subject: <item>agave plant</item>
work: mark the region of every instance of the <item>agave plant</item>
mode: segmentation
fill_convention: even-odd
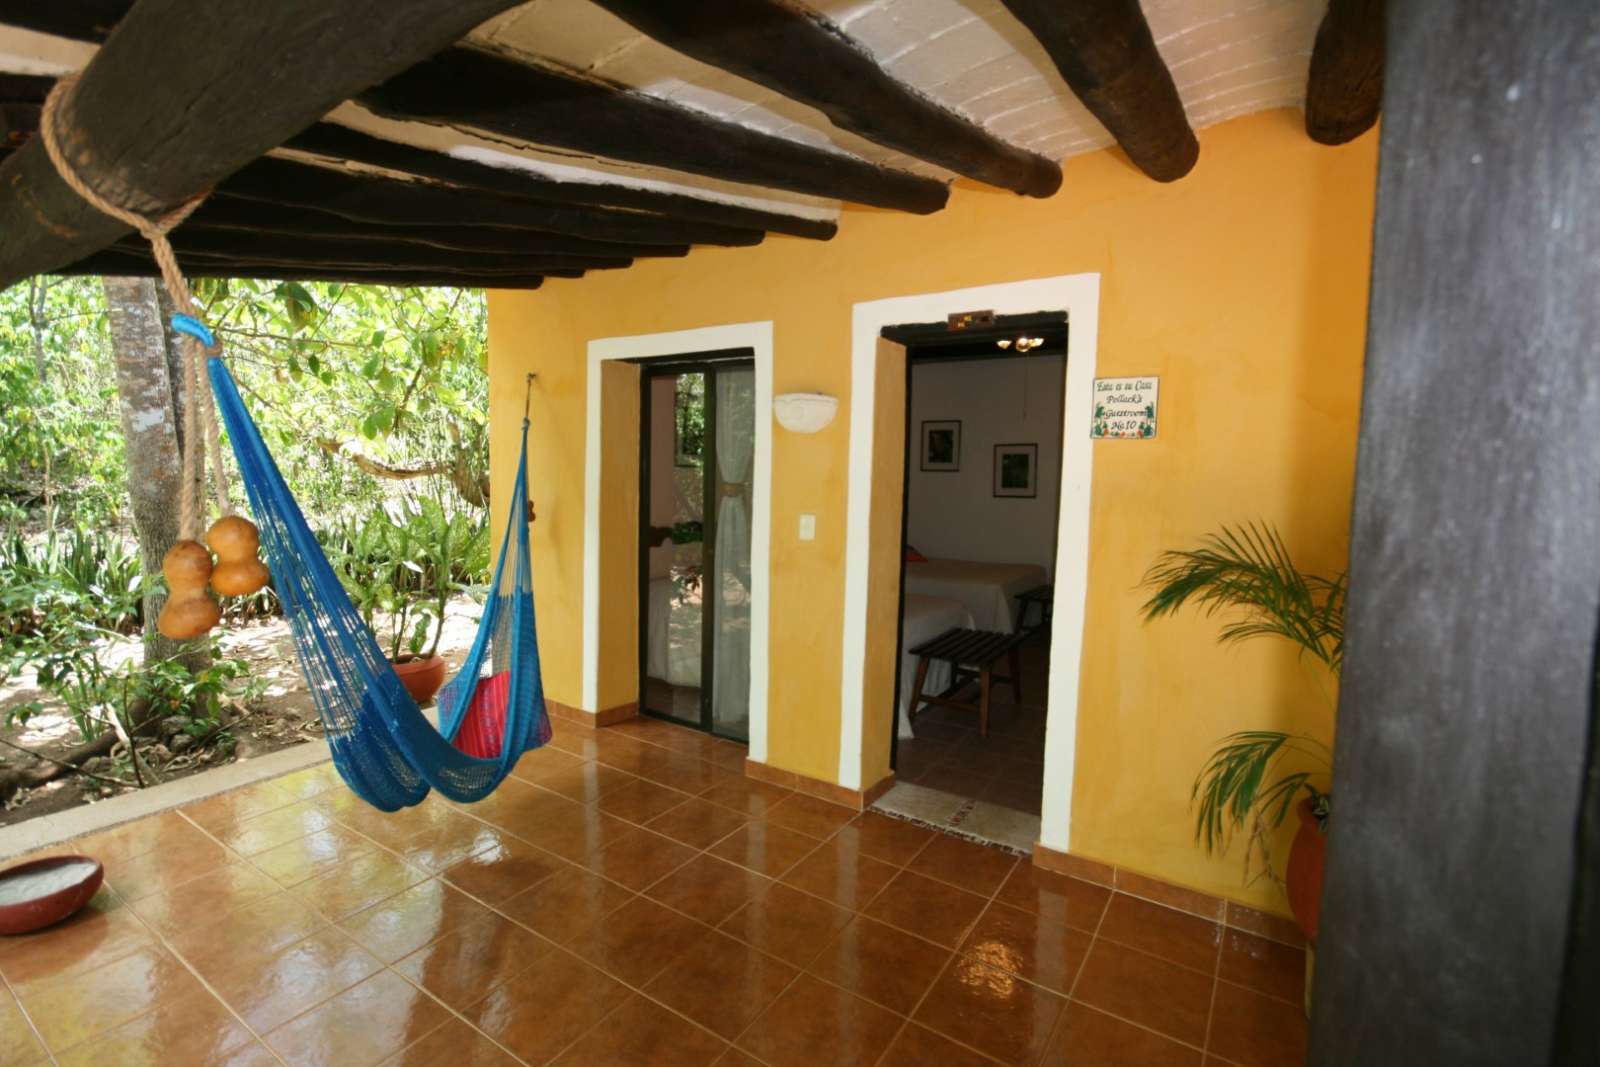
[[[1142,609],[1146,621],[1173,614],[1191,603],[1207,615],[1227,616],[1218,639],[1224,644],[1272,636],[1290,641],[1337,676],[1343,662],[1346,574],[1330,578],[1304,573],[1295,566],[1281,536],[1270,526],[1250,523],[1206,536],[1195,549],[1165,551],[1145,575],[1144,584],[1154,590]],[[1251,846],[1246,855],[1246,878],[1250,877],[1252,854],[1260,854],[1263,874],[1276,878],[1267,849],[1267,836],[1282,823],[1303,791],[1312,801],[1314,814],[1325,823],[1330,798],[1311,783],[1322,775],[1304,771],[1284,772],[1282,764],[1290,754],[1307,757],[1327,768],[1332,758],[1326,743],[1309,735],[1260,730],[1238,732],[1225,737],[1198,774],[1190,796],[1196,815],[1196,836],[1208,853],[1225,851],[1235,832],[1249,828]]]

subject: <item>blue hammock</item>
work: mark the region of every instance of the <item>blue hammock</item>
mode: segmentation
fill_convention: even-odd
[[[353,791],[376,807],[389,812],[421,802],[432,787],[455,802],[483,799],[505,778],[524,752],[541,746],[552,736],[544,702],[536,635],[527,528],[527,418],[523,420],[521,456],[510,501],[507,527],[477,635],[464,665],[439,696],[440,722],[437,730],[409,695],[355,609],[306,522],[242,402],[231,374],[218,358],[208,360],[209,375],[257,523],[278,596],[294,636],[303,673],[317,705],[336,766]],[[467,742],[468,733],[483,734],[487,721],[498,725],[503,707],[503,731],[496,746]],[[516,533],[515,557],[508,574],[507,564],[513,529]],[[497,752],[488,759],[468,752]]]

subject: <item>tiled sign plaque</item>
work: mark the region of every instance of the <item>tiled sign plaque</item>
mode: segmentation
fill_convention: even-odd
[[[1154,376],[1103,378],[1094,380],[1093,409],[1091,424],[1091,438],[1148,439],[1156,437],[1158,378]]]

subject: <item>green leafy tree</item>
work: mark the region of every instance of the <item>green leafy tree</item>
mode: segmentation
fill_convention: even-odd
[[[488,505],[486,299],[477,290],[388,288],[317,283],[201,280],[195,287],[203,315],[220,336],[236,379],[302,506],[318,529],[356,528],[374,513],[392,514],[407,528],[393,551],[369,562],[372,573],[404,573],[387,605],[404,618],[406,646],[437,646],[439,618],[449,594],[483,582],[488,563],[483,509]],[[50,689],[79,714],[83,734],[104,737],[105,701],[214,703],[235,668],[222,660],[209,669],[150,649],[140,672],[111,671],[97,659],[106,642],[152,614],[140,598],[157,584],[141,580],[132,547],[142,503],[130,507],[129,478],[159,499],[135,433],[157,391],[142,368],[117,365],[112,334],[138,324],[108,313],[106,286],[98,278],[38,278],[0,293],[0,491],[0,672],[44,666]],[[119,406],[118,381],[140,393],[142,406]],[[213,730],[197,707],[195,736]],[[171,416],[181,418],[181,397],[174,393]]]

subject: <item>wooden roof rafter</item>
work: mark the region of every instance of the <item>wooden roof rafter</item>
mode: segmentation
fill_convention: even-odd
[[[792,0],[697,0],[693,3],[662,4],[656,0],[594,0],[599,5],[668,47],[819,109],[837,127],[987,184],[1035,197],[1053,196],[1062,183],[1059,163],[1003,141],[978,124],[890,75],[872,54],[828,19]]]
[[[62,148],[85,180],[117,203],[154,218],[168,213],[282,142],[361,89],[455,41],[484,19],[514,5],[514,0],[276,0],[268,5],[245,0],[215,0],[200,6],[176,0],[141,0],[121,21],[62,106]],[[66,266],[126,235],[129,227],[99,212],[68,187],[35,137],[0,166],[0,285]],[[260,55],[311,57],[318,68],[314,78],[300,64],[251,62]],[[149,76],[160,65],[161,78]]]
[[[838,226],[832,221],[753,208],[712,199],[611,183],[559,181],[516,170],[494,166],[372,136],[344,126],[323,121],[290,139],[283,147],[335,160],[356,162],[483,192],[555,203],[646,211],[685,220],[741,229],[753,229],[824,241],[834,236]]]
[[[943,209],[949,190],[942,181],[878,165],[835,150],[818,148],[726,120],[588,75],[459,46],[446,50],[355,96],[358,104],[389,119],[438,123],[487,131],[527,142],[656,166],[712,178],[922,214]]]
[[[452,273],[443,281],[439,271],[315,265],[288,266],[235,260],[210,260],[179,255],[180,264],[189,277],[258,278],[281,280],[304,280],[404,286],[456,286],[519,289],[536,289],[546,277],[581,278],[583,271],[567,269],[528,273],[492,271]],[[111,246],[52,272],[65,275],[95,275],[159,277],[159,271],[152,257],[129,247]]]
[[[1384,30],[1385,0],[1330,0],[1315,40],[1308,77],[1305,112],[1307,133],[1316,142],[1331,145],[1344,144],[1370,129],[1377,121],[1381,102],[1385,53]]]
[[[1199,147],[1172,76],[1158,49],[1138,0],[1098,0],[1064,3],[1059,0],[1002,0],[1006,7],[1044,46],[1064,80],[1093,115],[1102,123],[1141,171],[1158,181],[1169,182],[1185,176],[1198,161]]]
[[[208,199],[177,232],[225,235],[242,242],[257,236],[349,241],[401,242],[422,247],[470,252],[511,253],[541,252],[551,254],[681,258],[689,252],[689,244],[655,244],[603,241],[546,232],[489,227],[457,227],[414,225],[402,219],[384,223],[368,223],[298,205],[282,205],[221,195]]]
[[[213,198],[174,235],[181,254],[202,267],[341,269],[347,274],[388,266],[446,284],[546,265],[564,274],[652,255],[683,256],[692,244],[752,245],[768,232],[827,240],[838,226],[807,198],[838,199],[920,214],[940,209],[949,194],[943,177],[917,172],[925,164],[1026,195],[1047,196],[1061,183],[1058,163],[1018,144],[1038,144],[1034,114],[989,126],[997,112],[973,106],[972,86],[947,102],[871,21],[877,2],[833,22],[803,0],[713,0],[681,5],[638,0],[552,0],[537,7],[515,0],[390,0],[286,0],[261,13],[243,0],[218,0],[201,9],[187,0],[0,0],[0,24],[103,46],[80,87],[92,116],[142,129],[145,144],[203,143],[192,128],[173,136],[146,115],[115,114],[113,82],[145,111],[188,107],[216,121],[222,99],[258,107],[265,93],[318,96],[317,120],[291,127],[271,101],[264,117],[281,138],[267,145],[252,113],[220,136],[229,165],[169,165],[149,159],[123,130],[91,131],[84,158],[117,159],[123,173],[88,178],[151,212],[199,173],[212,174]],[[1049,72],[1024,42],[1030,33],[1067,84],[1148,176],[1169,182],[1193,168],[1199,147],[1172,74],[1157,42],[1138,0],[1002,0],[1002,7],[969,21],[992,20],[1018,61]],[[70,255],[82,264],[119,229],[98,219],[95,242],[77,229],[87,205],[65,202],[28,138],[43,89],[0,73],[0,285],[68,257],[41,251],[56,214],[69,213]],[[1330,144],[1355,136],[1375,119],[1382,74],[1382,0],[1330,0],[1316,43],[1306,101],[1308,133]],[[562,52],[563,28],[584,17],[650,59],[613,79],[607,63]],[[358,42],[328,29],[382,6],[382,21],[414,27],[450,22],[425,45],[392,24]],[[295,61],[265,74],[249,66],[275,39]],[[164,77],[135,80],[130,34]],[[651,73],[672,69],[706,87],[659,88]],[[284,8],[300,10],[315,28],[284,26]],[[942,33],[932,14],[906,32]],[[248,137],[261,150],[246,158],[237,145]],[[218,40],[232,65],[214,59]],[[22,240],[4,229],[21,220]],[[525,8],[481,26],[482,18]]]

